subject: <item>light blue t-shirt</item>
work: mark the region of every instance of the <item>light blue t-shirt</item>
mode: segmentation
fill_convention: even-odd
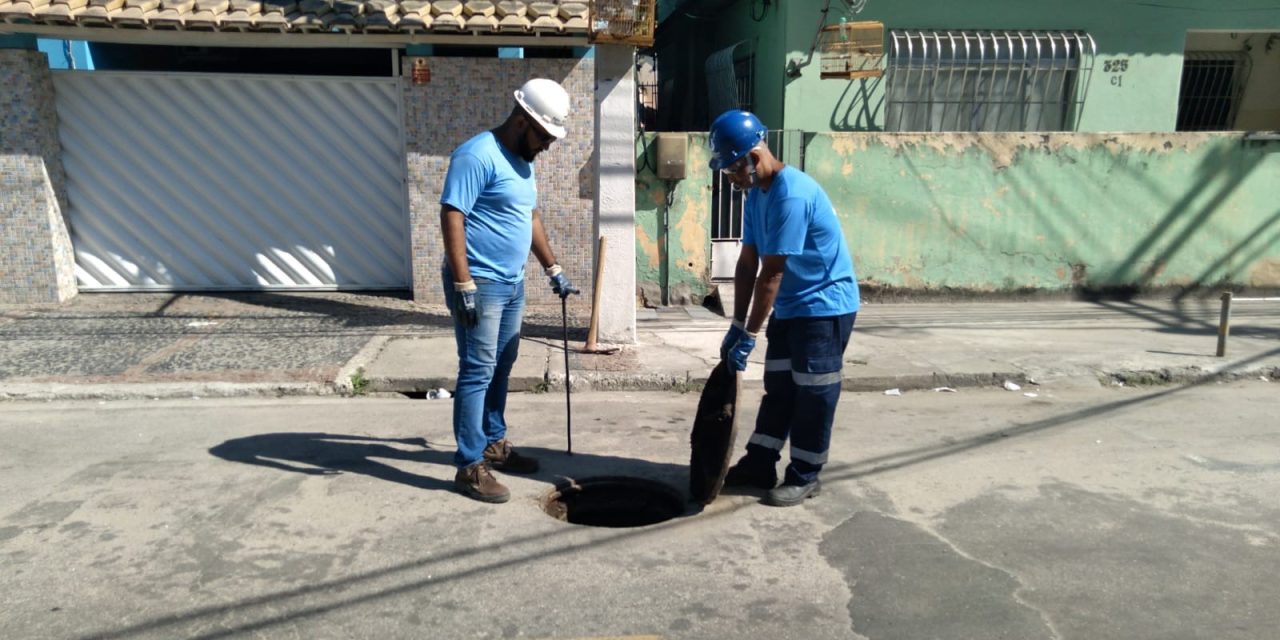
[[[472,277],[488,279],[507,284],[522,282],[532,242],[532,213],[537,203],[537,194],[533,165],[504,148],[491,131],[486,131],[473,137],[458,147],[451,156],[440,203],[454,208],[464,214],[466,221],[466,256]]]
[[[755,187],[748,194],[744,207],[743,244],[754,246],[760,256],[787,256],[778,294],[774,306],[774,315],[780,319],[833,316],[859,311],[859,291],[850,254],[833,207],[825,191],[809,175],[788,166],[775,175],[767,193]]]

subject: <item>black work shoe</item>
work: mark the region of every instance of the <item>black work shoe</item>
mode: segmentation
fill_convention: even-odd
[[[517,452],[508,440],[504,438],[489,444],[483,452],[484,459],[488,462],[492,469],[509,473],[526,474],[537,472],[540,468],[538,461],[534,458],[522,455]]]
[[[492,503],[503,503],[508,501],[510,497],[509,490],[494,478],[487,462],[482,461],[458,470],[454,482],[455,488],[464,495],[483,502]]]
[[[774,506],[786,507],[799,505],[809,498],[819,495],[821,487],[820,480],[815,479],[814,481],[804,485],[784,484],[769,491],[765,498],[765,503]]]
[[[773,465],[765,465],[749,462],[745,456],[729,469],[725,476],[724,487],[752,487],[767,490],[773,489],[777,483],[777,477],[776,470]]]

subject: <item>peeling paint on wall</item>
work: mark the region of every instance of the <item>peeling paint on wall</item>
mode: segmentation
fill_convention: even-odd
[[[1280,146],[1244,145],[1240,134],[1208,133],[896,134],[812,134],[807,143],[805,169],[826,188],[839,215],[861,280],[872,287],[922,292],[947,290],[985,293],[1120,288],[1141,290],[1234,285],[1280,289],[1280,187]],[[666,267],[670,285],[705,282],[709,268],[710,171],[692,139],[688,178],[676,185],[670,218],[673,235]],[[659,229],[661,206],[637,213],[637,227]],[[646,188],[665,189],[650,173],[636,178]],[[644,242],[662,243],[649,234]]]
[[[655,300],[654,292],[666,291],[666,299],[672,304],[699,304],[710,290],[710,257],[711,173],[707,165],[709,157],[705,134],[689,134],[686,164],[689,176],[682,180],[668,182],[658,179],[654,172],[652,135],[647,136],[637,147],[637,202],[636,209],[638,287],[647,292],[644,297],[651,303]],[[668,204],[668,189],[672,190]]]
[[[638,257],[646,263],[650,270],[655,270],[659,268],[661,255],[657,240],[653,239],[644,228],[637,226],[636,233]]]
[[[1274,287],[1280,284],[1280,256],[1270,257],[1259,260],[1250,268],[1247,284],[1254,287],[1267,288]]]
[[[859,276],[873,284],[906,289],[961,289],[975,292],[1102,287],[1194,287],[1233,283],[1262,287],[1280,287],[1280,277],[1262,264],[1269,258],[1280,259],[1279,189],[1266,176],[1280,171],[1280,154],[1243,144],[1239,134],[1205,133],[1099,134],[988,134],[980,133],[924,134],[835,133],[814,135],[806,151],[806,168],[831,194],[859,266]],[[853,179],[844,170],[850,161],[861,167]],[[1249,266],[1236,264],[1243,254],[1255,255]]]
[[[874,146],[882,146],[898,153],[916,152],[920,146],[943,156],[962,155],[972,150],[980,151],[990,157],[995,168],[1002,169],[1010,167],[1020,153],[1040,153],[1055,154],[1065,149],[1080,151],[1099,148],[1105,148],[1116,154],[1129,153],[1165,153],[1176,151],[1192,153],[1216,139],[1214,133],[1157,133],[1135,134],[1085,133],[1075,134],[950,132],[946,133],[829,133],[833,154],[845,161]]]

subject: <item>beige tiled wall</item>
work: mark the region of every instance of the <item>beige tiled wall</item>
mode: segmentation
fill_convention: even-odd
[[[62,213],[65,209],[65,181],[60,157],[53,89],[47,61],[42,52],[15,49],[0,49],[0,304],[33,304],[61,302],[74,296],[77,292],[71,243]]]
[[[573,99],[568,136],[538,157],[534,168],[538,177],[539,205],[552,244],[561,264],[584,294],[570,299],[571,308],[580,313],[589,310],[593,250],[593,208],[595,179],[593,158],[594,118],[594,67],[591,59],[427,58],[432,80],[423,86],[405,82],[406,142],[414,299],[434,304],[443,301],[439,274],[443,251],[439,222],[439,199],[450,153],[458,145],[475,134],[501,124],[515,104],[511,93],[530,77],[547,77],[562,83]],[[555,305],[558,299],[552,294],[536,260],[529,258],[527,295],[529,306]],[[404,64],[406,76],[413,65]]]

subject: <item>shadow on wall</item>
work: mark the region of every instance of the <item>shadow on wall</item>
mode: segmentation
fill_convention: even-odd
[[[829,161],[822,143],[813,151],[818,175],[831,183],[854,215],[869,215],[871,233],[904,229],[901,237],[888,232],[869,260],[882,260],[888,284],[877,283],[875,269],[861,269],[867,296],[1074,296],[1086,299],[1130,299],[1138,295],[1175,295],[1180,298],[1227,287],[1258,292],[1280,289],[1280,215],[1265,179],[1277,159],[1229,134],[956,134],[889,134],[883,146],[869,143],[858,165]],[[838,154],[858,144],[835,144],[831,152]]]
[[[830,118],[829,127],[832,131],[882,131],[880,115],[885,102],[884,93],[879,90],[884,79],[883,76],[871,79],[848,80],[838,100]]]
[[[1213,149],[1198,165],[1196,180],[1169,209],[1150,232],[1137,243],[1104,280],[1108,284],[1117,284],[1138,291],[1150,289],[1169,264],[1196,236],[1204,234],[1215,216],[1219,217],[1227,200],[1260,165],[1250,154],[1222,145]],[[1179,299],[1213,285],[1226,286],[1241,275],[1218,270],[1280,221],[1279,211],[1226,249],[1225,253],[1189,282],[1180,284]],[[1254,260],[1280,237],[1280,232],[1254,249],[1252,255]],[[1126,166],[1135,181],[1149,180],[1130,166]]]
[[[1136,149],[1109,150],[1106,178],[1070,181],[1070,175],[1059,171],[1057,181],[1034,171],[997,171],[998,182],[1019,198],[1019,207],[1039,218],[1036,227],[1049,245],[1063,248],[1064,258],[1070,260],[1069,287],[1078,298],[1089,300],[1132,300],[1135,296],[1173,289],[1176,300],[1222,288],[1248,286],[1247,274],[1228,270],[1229,265],[1246,268],[1280,245],[1280,210],[1245,231],[1228,228],[1229,201],[1265,160],[1255,152],[1241,149],[1234,138],[1224,138],[1208,149],[1179,193],[1173,194],[1154,177],[1152,154],[1178,153],[1167,140],[1161,152]],[[1124,256],[1101,269],[1090,271],[1089,259],[1098,260],[1097,252],[1070,248],[1096,241],[1104,245],[1103,234],[1125,234],[1127,207],[1173,201],[1148,229],[1138,211],[1134,221],[1146,229],[1124,248]],[[1232,240],[1215,259],[1205,261],[1193,278],[1165,278],[1166,269],[1179,255],[1194,248],[1202,252],[1218,243],[1212,233]],[[1062,204],[1072,199],[1098,202],[1113,209],[1116,216],[1107,221],[1109,229],[1101,231],[1090,216],[1063,215]],[[1085,161],[1064,150],[1062,169]],[[1125,137],[1104,139],[1105,145],[1130,145]],[[935,209],[944,210],[932,191],[928,194]],[[964,230],[952,227],[953,234],[965,238]],[[1132,190],[1115,189],[1115,185],[1134,185]],[[920,171],[907,162],[917,177]]]

